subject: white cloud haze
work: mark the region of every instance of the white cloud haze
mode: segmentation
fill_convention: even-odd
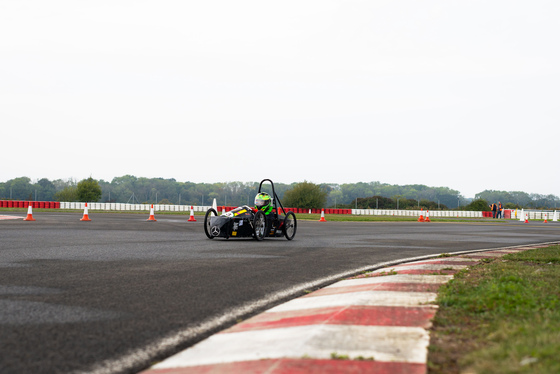
[[[556,1],[293,1],[275,2],[253,1],[29,1],[0,2],[0,110],[2,162],[0,169],[0,181],[21,177],[58,179],[90,177],[107,180],[127,174],[197,182],[256,181],[266,178],[285,183],[303,181],[344,183],[377,181],[394,184],[421,184],[450,187],[469,197],[486,189],[560,195],[559,157],[560,79],[560,3]]]

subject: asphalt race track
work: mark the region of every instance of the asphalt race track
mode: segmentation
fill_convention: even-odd
[[[303,293],[305,289],[337,280],[342,275],[358,272],[384,262],[432,254],[560,241],[560,223],[497,221],[465,223],[433,223],[298,222],[298,231],[293,241],[277,238],[259,242],[249,239],[207,239],[203,230],[203,217],[197,216],[197,222],[187,222],[188,216],[156,215],[157,222],[146,222],[147,216],[134,214],[98,214],[90,211],[91,222],[80,222],[81,214],[59,213],[33,214],[37,221],[0,220],[0,373],[57,373],[80,372],[134,373],[166,357],[243,318]],[[0,215],[16,215],[23,218],[25,214],[0,213]]]

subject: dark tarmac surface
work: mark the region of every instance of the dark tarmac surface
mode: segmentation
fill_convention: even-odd
[[[189,216],[156,215],[157,222],[146,222],[147,216],[134,214],[101,214],[90,210],[91,222],[80,222],[81,213],[34,213],[36,221],[0,220],[0,373],[67,373],[71,372],[134,373],[161,359],[187,347],[240,319],[303,293],[303,286],[336,281],[327,277],[348,272],[356,272],[383,262],[432,254],[560,241],[560,223],[497,221],[465,223],[345,222],[299,222],[295,239],[273,238],[259,242],[249,239],[207,239],[203,230],[203,217],[197,216],[197,222],[187,222]],[[26,215],[0,212],[0,215]]]

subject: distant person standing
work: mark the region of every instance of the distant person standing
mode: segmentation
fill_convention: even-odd
[[[502,218],[502,213],[503,207],[501,203],[502,202],[498,202],[497,210],[497,214],[496,218]]]
[[[497,216],[497,205],[496,203],[492,203],[490,206],[490,207],[492,211],[492,217],[495,219]]]

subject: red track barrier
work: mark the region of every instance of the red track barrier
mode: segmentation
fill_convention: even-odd
[[[37,208],[50,209],[60,209],[60,202],[44,201],[39,201],[17,200],[0,200],[0,208],[28,208],[30,205],[33,209]]]

